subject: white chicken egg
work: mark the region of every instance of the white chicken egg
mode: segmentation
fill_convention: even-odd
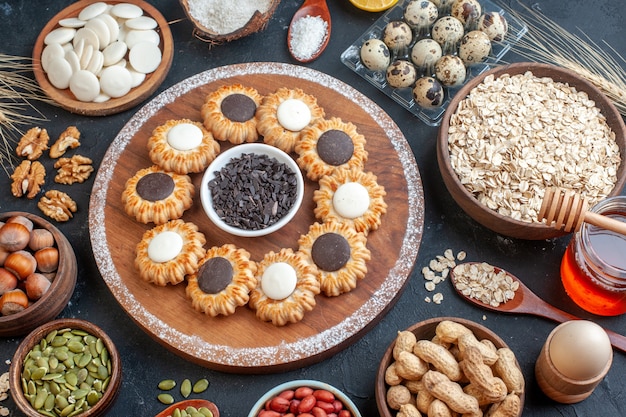
[[[428,73],[434,71],[434,65],[442,56],[442,49],[438,42],[437,42],[432,39],[427,38],[416,42],[411,51],[411,60],[418,68]]]
[[[404,60],[396,60],[387,68],[386,75],[387,81],[392,88],[404,88],[411,87],[415,82],[417,78],[417,72],[415,66],[411,62]]]
[[[498,42],[503,41],[508,31],[508,24],[506,18],[498,12],[486,12],[482,15],[481,15],[478,21],[478,29],[484,32],[489,36],[490,40]]]
[[[593,322],[585,320],[572,320],[559,325],[553,332],[549,347],[549,356],[554,365],[564,376],[578,380],[586,380],[600,375],[606,366],[608,362],[612,360],[612,346],[607,334],[600,326]]]
[[[409,25],[402,21],[390,21],[385,27],[382,38],[384,43],[385,43],[391,51],[398,51],[408,46],[412,41],[413,36],[412,31]]]
[[[422,77],[417,80],[413,89],[413,97],[416,103],[423,108],[434,108],[439,107],[442,105],[444,98],[444,91],[443,87],[439,81],[432,77]]]
[[[482,62],[489,54],[491,50],[491,42],[487,34],[478,30],[472,31],[465,34],[461,41],[459,48],[459,56],[463,61],[466,66]]]
[[[435,63],[435,70],[436,78],[446,87],[458,86],[464,83],[466,78],[466,68],[461,58],[455,55],[444,55]]]
[[[456,18],[452,16],[444,16],[435,22],[431,31],[431,37],[441,45],[444,53],[451,53],[456,50],[456,46],[463,36],[464,32],[463,24]]]
[[[411,0],[407,5],[404,12],[404,20],[419,33],[426,33],[429,28],[438,18],[438,10],[436,5],[429,0]]]
[[[482,13],[482,7],[478,0],[457,0],[452,4],[450,14],[454,17],[461,21],[465,28],[469,28],[475,25]]]
[[[361,61],[365,67],[372,71],[377,71],[375,72],[384,71],[389,66],[391,59],[391,54],[386,44],[382,41],[378,39],[369,39],[362,44],[360,51],[360,57]]]

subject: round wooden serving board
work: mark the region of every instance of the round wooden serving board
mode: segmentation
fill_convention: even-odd
[[[423,192],[421,180],[413,154],[401,131],[386,113],[370,100],[351,87],[332,77],[311,69],[281,63],[252,63],[215,68],[187,79],[165,91],[139,110],[117,136],[109,148],[96,177],[90,204],[90,230],[94,254],[103,278],[120,304],[142,329],[166,347],[191,361],[210,368],[230,372],[249,373],[282,371],[299,367],[324,359],[349,345],[376,323],[392,306],[404,287],[415,262],[423,231]],[[189,118],[201,122],[200,109],[207,94],[221,86],[238,83],[256,88],[262,94],[270,94],[280,87],[299,88],[315,96],[328,117],[337,117],[355,124],[366,139],[369,156],[365,169],[376,174],[387,193],[388,212],[383,216],[381,228],[369,234],[367,243],[372,255],[367,274],[352,292],[333,298],[318,295],[316,306],[301,322],[280,327],[259,320],[249,307],[241,307],[231,316],[214,318],[195,311],[185,296],[185,284],[158,288],[141,280],[134,267],[135,248],[144,233],[154,226],[141,224],[125,214],[120,198],[127,180],[139,170],[151,165],[146,146],[153,129],[171,119]],[[221,231],[210,222],[202,210],[197,189],[193,207],[184,214],[183,219],[196,223],[207,238],[207,247],[233,243],[248,250],[255,261],[261,260],[265,253],[285,247],[297,248],[297,240],[314,221],[312,195],[318,184],[307,180],[303,205],[293,221],[278,232],[261,238],[239,238]],[[202,177],[200,173],[190,175],[197,187]],[[222,143],[222,150],[230,145]]]
[[[153,17],[159,25],[155,30],[160,34],[160,46],[162,54],[162,62],[154,72],[147,74],[143,83],[132,89],[124,97],[114,98],[102,103],[78,101],[69,89],[59,90],[49,82],[48,78],[41,65],[41,57],[44,46],[44,39],[49,32],[58,27],[58,21],[65,18],[76,17],[86,6],[102,0],[81,0],[63,9],[46,24],[40,33],[35,43],[33,51],[33,72],[40,87],[53,101],[66,110],[76,114],[91,116],[104,116],[118,113],[129,109],[139,104],[148,98],[159,86],[165,78],[171,66],[173,58],[173,38],[167,21],[155,7],[142,0],[106,0],[107,4],[114,5],[120,3],[130,3],[141,7],[145,16]]]

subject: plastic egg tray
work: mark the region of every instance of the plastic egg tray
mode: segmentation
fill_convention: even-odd
[[[343,52],[340,58],[343,63],[396,102],[430,126],[439,126],[444,113],[450,101],[463,85],[452,87],[445,87],[445,98],[443,104],[436,108],[423,108],[414,101],[411,88],[393,88],[387,83],[384,72],[374,72],[365,67],[360,60],[360,47],[366,41],[373,38],[382,39],[382,34],[387,24],[391,21],[403,20],[404,11],[407,4],[412,0],[400,0],[397,4],[384,13],[378,20]],[[510,49],[522,38],[527,31],[527,26],[523,23],[514,18],[500,7],[487,0],[481,0],[482,12],[498,12],[507,19],[508,31],[504,40],[500,42],[492,42],[492,50],[490,56],[481,63],[473,65],[467,68],[467,74],[465,82],[482,73],[499,63]]]

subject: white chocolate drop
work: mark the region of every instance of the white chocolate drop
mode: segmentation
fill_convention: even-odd
[[[57,43],[51,43],[44,48],[42,52],[41,63],[42,67],[46,73],[48,72],[48,68],[50,61],[54,58],[63,58],[66,52],[61,44]]]
[[[60,27],[60,28],[55,29],[50,32],[45,36],[44,40],[44,44],[48,45],[54,43],[64,44],[70,42],[74,37],[77,31],[73,28]]]
[[[148,16],[143,15],[138,17],[127,20],[125,24],[128,28],[138,30],[148,30],[155,29],[158,25],[156,20]]]
[[[178,233],[170,231],[165,231],[156,235],[150,242],[148,246],[148,256],[153,262],[160,263],[167,262],[177,257],[181,252],[183,248],[183,239]]]
[[[98,95],[100,91],[100,85],[96,76],[92,73],[86,70],[78,70],[71,78],[69,84],[70,91],[74,94],[77,99],[81,101],[88,102],[94,100]]]
[[[111,10],[112,15],[122,19],[130,19],[139,17],[143,14],[143,10],[138,6],[134,4],[128,3],[120,3],[113,6]]]
[[[89,5],[84,8],[80,11],[78,15],[78,19],[85,21],[92,19],[99,15],[103,13],[108,9],[108,5],[104,2],[97,2]]]
[[[193,124],[189,123],[181,123],[172,127],[167,133],[167,143],[173,148],[180,151],[186,151],[197,148],[202,142],[203,134],[200,128]]]
[[[296,272],[292,266],[287,263],[282,262],[278,262],[268,266],[263,273],[261,280],[261,287],[266,296],[275,300],[281,300],[286,298],[294,292],[297,282],[297,277]]]
[[[341,185],[334,193],[332,202],[335,210],[341,216],[348,219],[352,219],[360,217],[368,210],[370,203],[369,194],[367,190],[362,184],[355,182],[349,182]]]
[[[48,77],[51,84],[55,87],[59,89],[64,89],[68,88],[70,80],[73,74],[71,66],[63,57],[55,57],[50,60],[48,67]]]
[[[143,41],[136,44],[130,49],[129,56],[130,65],[137,71],[147,74],[156,70],[161,63],[162,55],[160,48],[152,42],[147,41]]]
[[[103,92],[113,98],[122,97],[130,91],[132,82],[132,77],[129,71],[125,68],[120,66],[115,65],[105,68],[100,75],[100,85]]]
[[[311,119],[311,112],[308,106],[300,100],[296,99],[287,99],[280,104],[277,109],[277,118],[280,125],[291,131],[300,131],[310,123]]]

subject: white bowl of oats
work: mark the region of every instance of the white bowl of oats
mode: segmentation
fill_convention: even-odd
[[[572,189],[590,198],[590,206],[609,196],[619,195],[626,181],[626,167],[623,162],[626,151],[626,128],[619,112],[610,100],[598,89],[585,79],[570,70],[551,65],[535,63],[515,63],[492,69],[469,81],[454,97],[444,115],[439,132],[437,148],[438,163],[445,185],[453,198],[469,216],[484,226],[500,234],[520,239],[539,240],[560,236],[565,233],[541,222],[538,217],[545,189],[552,186]]]

